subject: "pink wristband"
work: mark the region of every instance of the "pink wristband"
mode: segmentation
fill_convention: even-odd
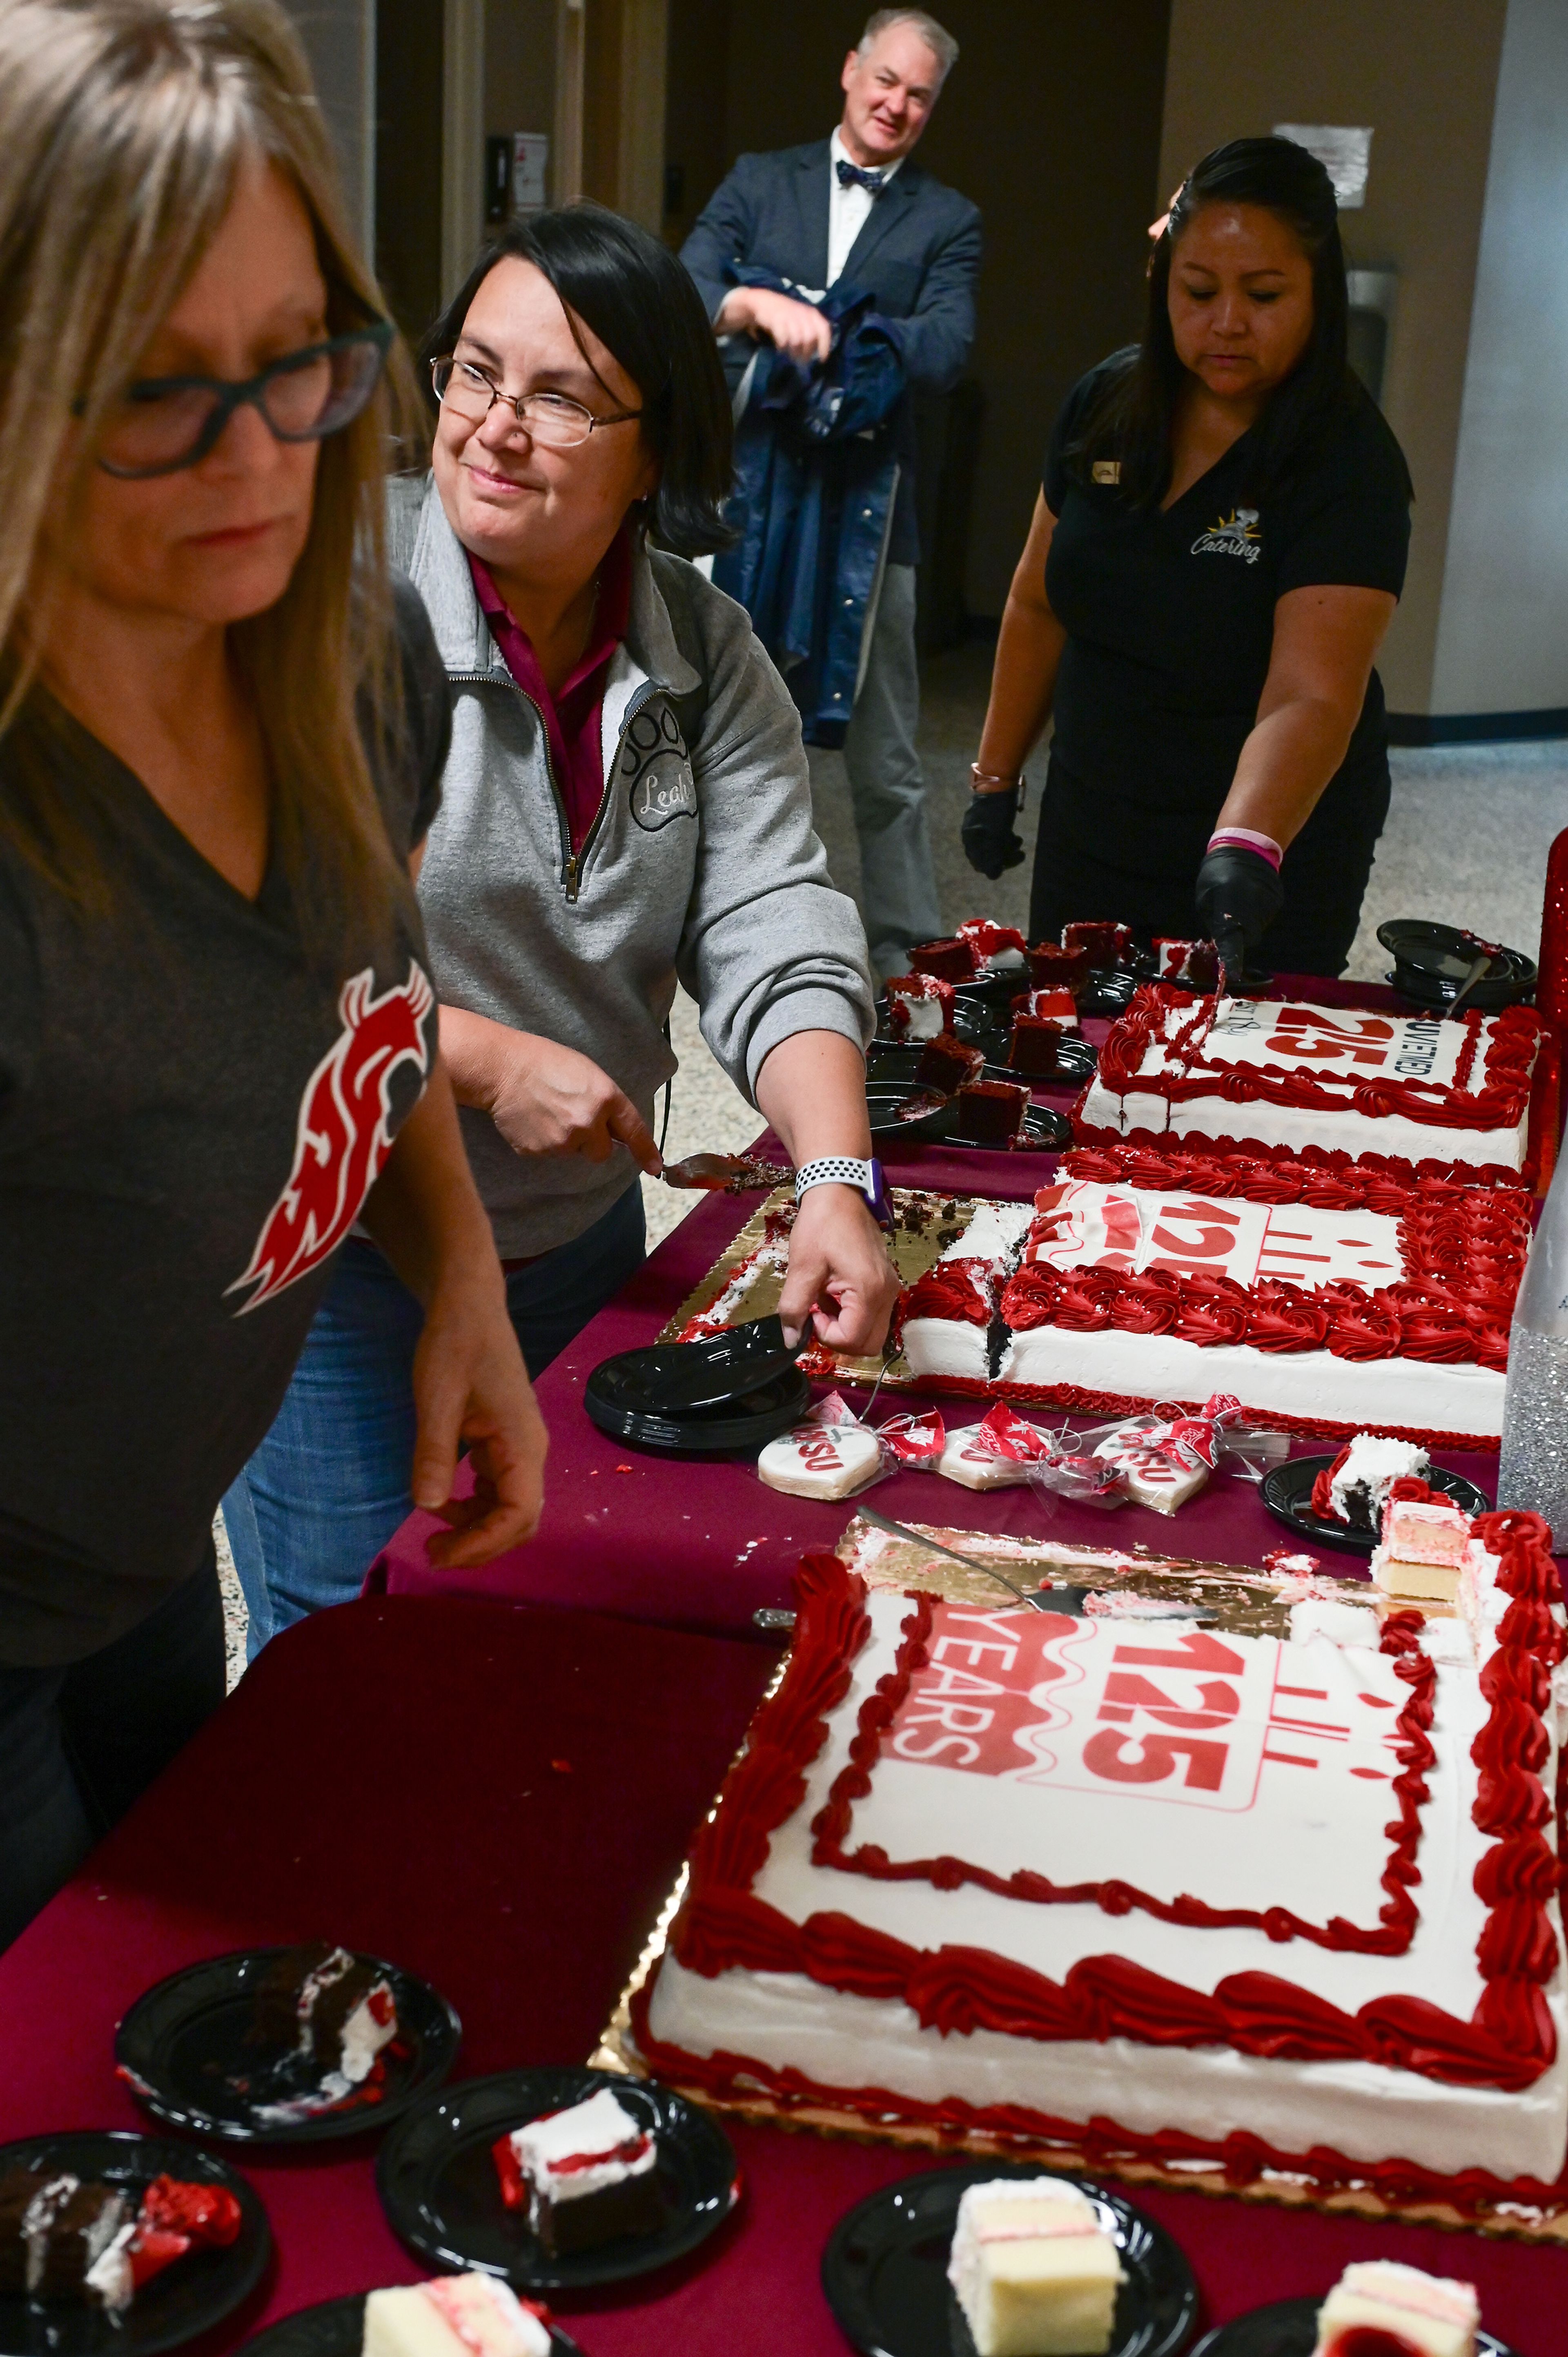
[[[1230,844],[1238,845],[1252,850],[1266,860],[1278,872],[1283,857],[1282,848],[1273,839],[1259,832],[1239,827],[1227,827],[1215,833],[1210,838],[1207,848],[1210,850]]]

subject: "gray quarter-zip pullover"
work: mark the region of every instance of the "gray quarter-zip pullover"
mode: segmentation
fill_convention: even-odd
[[[610,663],[603,707],[604,801],[578,856],[574,856],[540,711],[514,681],[490,635],[464,554],[430,478],[391,484],[391,552],[423,596],[453,690],[453,741],[418,886],[435,984],[443,1001],[576,1048],[605,1070],[650,1122],[657,1091],[676,1067],[663,1030],[679,980],[699,1003],[703,1038],[737,1087],[753,1099],[757,1071],[775,1045],[801,1030],[835,1030],[864,1047],[875,1025],[864,931],[853,902],[833,888],[813,823],[798,713],[743,610],[685,562],[636,542],[628,632]],[[636,1180],[635,1164],[623,1146],[603,1165],[575,1156],[519,1157],[483,1112],[463,1108],[467,1150],[503,1259],[537,1254],[581,1235]]]

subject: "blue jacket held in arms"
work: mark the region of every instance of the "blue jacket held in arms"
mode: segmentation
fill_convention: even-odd
[[[791,683],[809,737],[838,742],[853,703],[866,605],[883,561],[914,565],[918,557],[913,496],[914,421],[910,393],[950,391],[966,365],[974,333],[974,283],[981,257],[980,214],[972,204],[907,160],[877,197],[833,288],[822,297],[828,267],[830,147],[825,138],[793,149],[742,156],[704,210],[682,253],[712,318],[736,284],[767,285],[818,302],[843,327],[814,405],[778,388],[798,452],[807,442],[820,454],[831,443],[842,488],[829,502],[835,515],[846,508],[857,533],[842,544],[847,577],[836,587],[838,538],[816,541],[814,667]],[[792,459],[763,481],[763,461],[752,452],[771,419],[757,404],[769,398],[775,355],[764,346],[768,364],[753,377],[740,429],[742,560],[756,539],[772,549],[770,580],[806,582],[808,533],[789,554],[756,511],[758,499],[788,499]],[[786,668],[802,632],[801,609],[793,598],[787,625],[754,613],[759,634]],[[737,335],[723,346],[726,374],[735,388],[760,347]],[[901,366],[902,384],[861,444],[893,358]],[[715,576],[750,608],[748,592],[728,570]],[[845,421],[851,398],[867,404],[857,423]],[[826,438],[820,429],[838,393],[842,401]],[[837,623],[830,651],[824,624],[830,612]],[[865,384],[852,395],[845,371]],[[880,496],[867,497],[884,471]],[[798,394],[801,371],[789,370]]]
[[[900,470],[888,418],[905,388],[903,361],[867,296],[841,281],[817,305],[832,324],[833,344],[827,362],[801,365],[767,344],[755,347],[736,445],[736,490],[726,512],[740,538],[714,559],[714,581],[745,607],[798,705],[808,742],[842,745],[856,692],[868,619],[873,619]],[[773,273],[741,267],[736,283],[795,293]]]

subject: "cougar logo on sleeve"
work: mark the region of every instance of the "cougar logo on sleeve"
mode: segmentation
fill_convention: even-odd
[[[416,962],[411,961],[406,982],[375,996],[373,969],[368,967],[345,983],[338,1005],[344,1030],[306,1082],[299,1109],[294,1160],[288,1181],[264,1221],[245,1272],[226,1291],[256,1288],[235,1314],[245,1315],[317,1267],[350,1229],[391,1151],[392,1079],[402,1065],[413,1064],[423,1086],[431,1064],[422,1025],[435,1002],[433,986]]]

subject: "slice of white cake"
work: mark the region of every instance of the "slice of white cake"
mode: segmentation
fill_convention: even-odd
[[[1401,2263],[1375,2261],[1349,2265],[1320,2309],[1314,2357],[1351,2357],[1365,2337],[1386,2336],[1390,2345],[1412,2352],[1412,2357],[1474,2357],[1479,2309],[1473,2286],[1455,2279],[1436,2277]]]
[[[362,2336],[362,2357],[550,2357],[553,2338],[540,2311],[520,2301],[508,2284],[482,2273],[447,2276],[413,2286],[374,2290],[366,2298]]]
[[[1102,2227],[1095,2205],[1076,2187],[1058,2179],[993,2180],[968,2188],[961,2197],[948,2272],[980,2357],[1101,2357],[1110,2348],[1118,2287],[1123,2278],[1116,2244]]]

